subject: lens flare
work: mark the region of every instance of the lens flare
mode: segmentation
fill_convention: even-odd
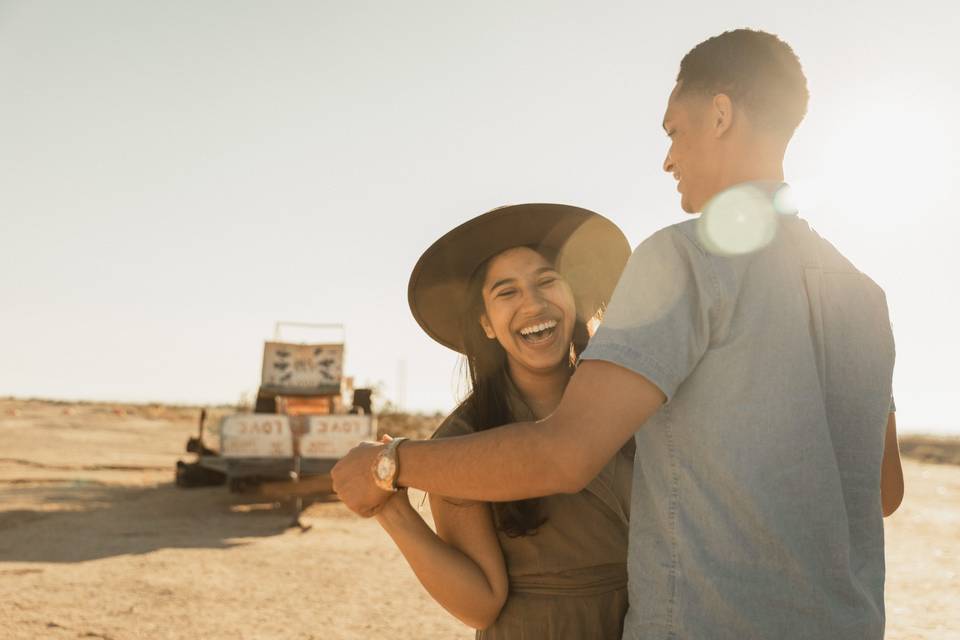
[[[775,237],[777,226],[777,210],[773,199],[767,192],[753,185],[746,184],[732,187],[714,196],[707,204],[697,223],[698,235],[705,248],[713,253],[723,256],[734,256],[748,254],[764,248]]]
[[[799,207],[793,191],[789,185],[784,184],[775,193],[773,199],[773,205],[777,213],[787,215],[793,215],[798,213]]]

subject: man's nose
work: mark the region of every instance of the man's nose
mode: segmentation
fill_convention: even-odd
[[[663,169],[665,172],[672,173],[674,164],[671,157],[670,150],[668,150],[665,158],[663,164]]]

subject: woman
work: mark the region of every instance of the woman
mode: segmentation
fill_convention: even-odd
[[[593,212],[565,205],[529,204],[500,208],[474,219],[446,234],[424,253],[411,276],[409,291],[411,311],[423,329],[436,340],[466,356],[472,392],[436,431],[434,438],[462,435],[516,421],[542,419],[556,408],[588,337],[587,323],[609,297],[630,252],[626,239],[614,224]],[[619,638],[627,606],[626,579],[627,522],[633,451],[619,453],[587,488],[579,493],[506,503],[489,504],[429,496],[437,531],[436,535],[412,508],[403,491],[394,496],[377,515],[429,593],[446,609],[486,639]]]

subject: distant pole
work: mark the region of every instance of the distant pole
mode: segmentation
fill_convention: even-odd
[[[397,406],[398,410],[403,411],[405,408],[407,367],[405,358],[398,361],[397,378]]]

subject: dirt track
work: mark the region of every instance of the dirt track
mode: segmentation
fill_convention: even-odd
[[[377,523],[354,518],[339,502],[314,503],[303,518],[313,528],[305,534],[291,528],[289,507],[229,494],[224,487],[181,491],[172,485],[172,468],[193,428],[193,412],[144,407],[120,416],[109,407],[0,400],[0,638],[212,639],[469,638],[473,634],[429,599]],[[888,578],[887,601],[889,639],[925,638],[943,640],[960,635],[960,467],[906,461],[907,498],[901,510],[887,521]]]

